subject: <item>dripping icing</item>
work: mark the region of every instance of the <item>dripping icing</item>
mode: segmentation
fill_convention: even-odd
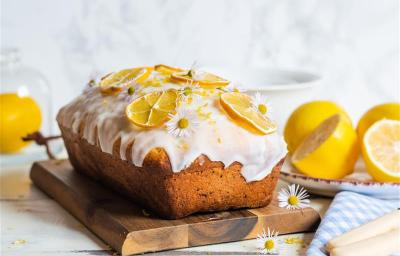
[[[66,106],[61,109],[57,119],[65,127],[71,127],[74,133],[78,133],[81,125],[83,124],[83,131],[82,136],[91,144],[99,143],[101,150],[112,155],[114,143],[120,139],[119,155],[122,160],[130,159],[126,156],[128,145],[133,144],[130,157],[133,164],[141,167],[148,152],[155,148],[164,148],[170,160],[173,172],[178,172],[188,166],[197,158],[202,155],[206,155],[211,161],[221,161],[226,167],[235,162],[239,162],[243,165],[241,173],[247,182],[261,180],[269,174],[273,167],[287,154],[286,145],[282,136],[275,132],[265,136],[256,135],[234,124],[227,116],[222,113],[217,104],[215,104],[217,95],[206,97],[205,102],[202,106],[202,111],[212,117],[212,121],[204,119],[194,134],[189,138],[176,138],[161,127],[152,129],[141,129],[132,124],[125,116],[125,109],[128,103],[123,95],[115,95],[105,96],[101,94],[99,88],[95,87],[87,90]],[[171,88],[183,88],[178,85],[172,84],[167,84],[162,87],[152,87],[142,88],[144,93]],[[137,95],[132,98],[140,97]]]

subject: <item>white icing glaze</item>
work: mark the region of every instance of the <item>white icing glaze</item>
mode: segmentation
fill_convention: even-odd
[[[121,138],[120,157],[124,160],[128,159],[125,151],[130,143],[134,143],[131,157],[133,165],[142,166],[144,159],[148,152],[157,147],[164,148],[169,157],[173,172],[179,172],[189,165],[199,156],[203,154],[213,161],[221,161],[226,167],[236,161],[243,165],[241,173],[247,182],[260,180],[267,176],[273,168],[287,153],[286,146],[282,136],[276,133],[262,136],[250,132],[234,123],[223,113],[218,105],[218,93],[202,98],[203,102],[208,104],[201,109],[205,113],[211,112],[210,118],[203,118],[195,132],[188,138],[178,138],[168,133],[165,127],[150,129],[139,128],[132,124],[125,115],[125,109],[129,102],[127,98],[131,100],[139,96],[130,96],[125,92],[115,95],[106,96],[102,95],[98,87],[94,87],[85,91],[69,104],[61,109],[57,118],[59,123],[63,126],[72,128],[73,132],[78,133],[80,125],[84,122],[83,136],[89,143],[94,144],[98,141],[102,151],[111,154],[115,141]],[[173,84],[166,84],[161,87],[147,87],[142,89],[142,94],[157,90],[164,90],[168,88],[182,88],[182,86]]]

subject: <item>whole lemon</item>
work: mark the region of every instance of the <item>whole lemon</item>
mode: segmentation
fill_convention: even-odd
[[[300,106],[292,113],[287,122],[285,126],[284,133],[284,137],[287,144],[289,152],[293,153],[298,146],[305,138],[308,135],[320,124],[325,120],[331,116],[335,114],[340,114],[347,123],[348,121],[351,125],[351,119],[342,107],[333,102],[329,101],[313,101],[304,104]]]
[[[15,93],[5,93],[0,95],[0,153],[12,153],[17,152],[30,143],[28,142],[24,142],[21,138],[29,133],[39,130],[42,121],[40,108],[39,107],[35,100],[30,97],[21,97]]]
[[[357,132],[359,136],[360,139],[363,139],[365,133],[371,125],[378,121],[382,119],[399,120],[400,120],[400,103],[387,103],[383,104],[377,105],[367,111],[361,118],[358,123],[357,128]]]

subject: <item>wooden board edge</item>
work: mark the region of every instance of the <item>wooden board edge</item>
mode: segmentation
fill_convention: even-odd
[[[121,255],[124,256],[149,252],[154,252],[174,249],[185,248],[189,247],[188,234],[188,224],[170,227],[157,228],[146,230],[137,231],[131,232],[127,235],[126,239],[123,244],[122,248]]]
[[[186,224],[167,228],[159,228],[147,230],[135,231],[129,233],[123,245],[122,251],[122,255],[129,255],[150,252],[160,251],[198,246],[253,239],[265,229],[270,228],[279,231],[279,234],[285,234],[315,231],[320,221],[320,215],[313,208],[308,208],[301,211],[292,212],[288,211],[287,216],[271,215],[265,216],[252,214],[241,218],[235,218],[210,222]],[[282,224],[282,222],[287,222],[287,229],[277,230],[278,223]],[[304,217],[300,223],[289,222],[292,218]],[[224,222],[222,228],[220,222]]]
[[[258,220],[257,224],[252,231],[251,231],[246,239],[253,239],[265,229],[269,228],[277,231],[281,234],[288,234],[306,232],[311,232],[316,230],[321,220],[320,214],[313,208],[309,207],[304,209],[288,210],[275,215],[267,215],[260,213],[257,208],[248,210],[258,216]],[[296,220],[296,222],[291,220]],[[288,228],[281,228],[286,227]]]
[[[215,244],[226,242],[231,242],[255,238],[264,229],[273,228],[287,222],[287,229],[276,230],[281,234],[295,233],[315,230],[320,220],[319,214],[312,208],[291,211],[285,210],[286,214],[272,214],[262,208],[238,210],[246,212],[246,216],[244,215],[237,218],[227,219],[219,219],[214,221],[190,223],[186,223],[171,227],[156,228],[130,232],[111,215],[106,211],[100,208],[89,216],[85,212],[93,207],[89,201],[86,202],[75,193],[71,191],[63,181],[47,170],[52,163],[48,161],[36,163],[32,166],[30,176],[34,184],[46,193],[53,198],[106,243],[110,245],[123,255],[129,255],[141,253],[175,249],[204,245]],[[290,221],[297,218],[303,219],[298,224]],[[53,163],[57,166],[61,166],[63,162],[58,163]],[[221,230],[221,221],[223,227]],[[48,184],[56,184],[51,186]]]

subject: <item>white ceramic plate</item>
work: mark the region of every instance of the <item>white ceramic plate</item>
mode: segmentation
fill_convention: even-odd
[[[299,184],[307,189],[310,193],[315,194],[332,197],[337,193],[341,191],[351,191],[382,199],[393,200],[400,200],[400,184],[379,182],[372,181],[369,175],[363,171],[364,169],[360,160],[355,173],[345,179],[338,180],[313,178],[300,173],[286,161],[281,172],[281,179],[289,183]]]
[[[299,70],[272,69],[266,68],[255,68],[235,67],[228,68],[211,67],[203,69],[212,71],[232,81],[233,84],[244,90],[251,95],[253,95],[258,92],[265,96],[269,104],[272,106],[269,112],[270,117],[277,123],[279,131],[282,132],[287,119],[292,112],[300,105],[312,99],[316,90],[322,83],[321,77],[316,74]]]

